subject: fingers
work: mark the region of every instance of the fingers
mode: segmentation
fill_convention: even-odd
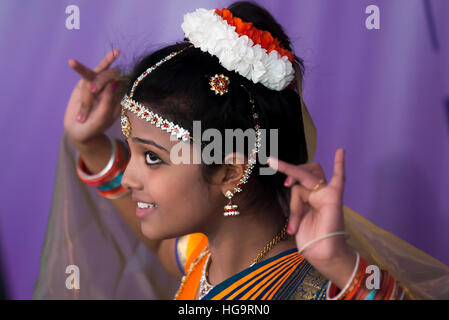
[[[96,73],[88,68],[78,61],[74,59],[69,59],[69,66],[79,74],[84,79],[88,81],[93,81],[96,75]]]
[[[318,182],[321,178],[314,175],[303,167],[303,165],[293,165],[278,159],[271,157],[268,158],[268,163],[270,167],[283,173],[289,176],[299,182],[300,184],[308,189],[312,189]]]
[[[98,107],[92,115],[94,121],[98,120],[104,122],[104,119],[111,119],[114,115],[116,113],[115,108],[116,107],[115,102],[115,96],[114,92],[115,88],[113,83],[106,84],[106,86],[104,91],[100,98],[99,102]]]
[[[80,109],[76,118],[77,122],[83,122],[87,120],[91,111],[95,97],[92,93],[99,93],[107,83],[109,81],[120,74],[120,70],[117,68],[108,69],[111,64],[119,55],[119,50],[114,49],[108,53],[93,71],[75,59],[69,59],[69,66],[73,69],[86,81],[81,81],[81,104]],[[117,85],[117,83],[113,83],[111,88],[109,94],[104,97],[100,97],[104,104],[111,101],[112,93]]]
[[[113,68],[109,69],[99,73],[93,81],[91,87],[91,92],[95,93],[100,92],[107,83],[120,74],[120,69],[116,68]],[[115,83],[114,86],[116,85]]]
[[[297,233],[302,219],[309,207],[307,203],[307,200],[310,193],[305,188],[301,186],[296,184],[291,189],[290,211],[289,222],[287,232],[292,235]]]
[[[334,173],[329,185],[336,186],[334,187],[343,189],[346,178],[345,175],[345,151],[342,147],[336,151],[334,159]]]
[[[106,55],[95,68],[94,71],[98,73],[99,72],[103,71],[109,68],[109,67],[116,59],[119,56],[120,52],[119,50],[115,49],[114,49],[109,52]]]
[[[309,163],[301,165],[304,169],[308,171],[320,179],[323,179],[325,183],[327,183],[325,174],[321,166],[318,162],[312,162],[314,163]],[[294,178],[290,176],[287,176],[286,181],[285,179],[284,186],[286,187],[290,187],[299,182]]]
[[[85,66],[80,62],[75,59],[69,59],[68,63],[70,67],[76,71],[81,77],[88,81],[93,81],[97,74],[109,68],[109,67],[116,59],[121,51],[114,49],[107,54],[94,70],[92,70]]]
[[[81,123],[85,122],[87,119],[90,112],[91,107],[93,99],[92,95],[87,93],[86,95],[86,91],[85,88],[82,92],[81,100],[81,104],[76,120]],[[85,87],[88,84],[84,84]]]

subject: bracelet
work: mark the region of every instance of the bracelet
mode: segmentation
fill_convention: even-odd
[[[397,285],[396,281],[393,281],[393,287],[391,293],[392,294],[385,299],[392,300],[394,300],[394,298],[396,294],[398,289],[398,285]]]
[[[385,300],[389,299],[387,297],[391,295],[391,292],[393,288],[394,280],[389,274],[386,270],[382,270],[381,273],[381,282],[379,290],[378,289],[376,293],[373,297],[372,300]]]
[[[341,292],[330,280],[327,287],[326,298],[328,300],[403,300],[405,291],[389,273],[386,269],[381,271],[380,287],[371,289],[364,285],[365,281],[368,276],[365,271],[368,265],[367,261],[363,259],[356,251],[357,259],[356,265],[350,278]]]
[[[356,263],[353,271],[350,278],[344,288],[335,296],[334,293],[336,290],[334,289],[338,288],[330,281],[329,281],[326,292],[326,300],[341,300],[346,296],[349,291],[350,287],[354,286],[360,281],[359,277],[355,277],[360,275],[359,269],[360,261],[360,256],[358,252],[354,251],[356,255]],[[331,298],[331,294],[332,292],[332,296]]]
[[[112,151],[111,156],[109,160],[104,169],[102,169],[99,173],[92,175],[86,167],[80,155],[78,150],[76,155],[77,161],[76,160],[77,165],[76,169],[79,177],[82,181],[88,185],[93,185],[91,186],[99,185],[98,182],[102,180],[112,168],[116,160],[118,160],[117,153],[117,147],[115,141],[111,137],[107,136],[110,142],[112,147]]]
[[[394,291],[397,286],[396,287],[396,282],[394,278],[386,272],[387,273],[389,278],[389,282],[388,289],[383,299],[387,300],[391,300],[394,295]]]
[[[77,166],[76,170],[79,178],[87,185],[96,187],[97,191],[100,195],[109,199],[117,199],[128,195],[131,191],[121,186],[121,182],[124,170],[125,170],[129,161],[129,150],[125,144],[120,140],[115,140],[108,136],[107,136],[112,145],[112,151],[111,156],[105,168],[98,174],[92,175],[86,167],[79,153],[77,155]]]
[[[337,231],[339,232],[332,232],[314,239],[313,239],[305,244],[298,252],[300,254],[310,245],[318,241],[332,236],[341,235],[345,235],[346,240],[347,239],[349,235],[347,232],[341,231]]]
[[[112,200],[121,198],[131,193],[131,191],[123,187],[121,184],[123,173],[127,166],[129,161],[129,151],[125,144],[120,140],[116,140],[119,142],[117,143],[118,149],[117,158],[119,159],[117,162],[117,168],[111,176],[115,176],[109,181],[104,184],[97,187],[97,192],[102,196]]]

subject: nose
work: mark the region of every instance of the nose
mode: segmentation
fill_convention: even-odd
[[[140,182],[137,168],[133,164],[132,157],[131,155],[131,159],[130,159],[126,168],[123,174],[121,182],[121,185],[129,190],[140,190],[142,189],[142,185]]]

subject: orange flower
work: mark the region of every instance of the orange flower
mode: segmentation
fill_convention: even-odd
[[[238,17],[233,17],[232,13],[228,9],[224,8],[220,10],[215,8],[215,12],[220,16],[231,26],[235,26],[235,31],[241,36],[245,35],[249,37],[254,43],[254,44],[258,44],[268,52],[268,53],[275,49],[281,56],[287,56],[289,61],[293,62],[294,58],[293,54],[282,46],[279,40],[273,37],[270,32],[257,29],[252,23],[242,21],[242,19]]]

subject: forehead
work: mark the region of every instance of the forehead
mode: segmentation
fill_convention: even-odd
[[[139,117],[132,112],[128,111],[125,111],[129,119],[131,130],[129,137],[130,140],[137,137],[146,140],[151,140],[160,146],[166,149],[170,154],[170,162],[172,156],[171,152],[173,147],[178,144],[183,144],[181,154],[179,154],[179,149],[175,149],[176,157],[181,157],[185,162],[180,166],[190,166],[195,165],[194,158],[193,159],[195,153],[201,157],[201,148],[193,143],[182,141],[169,133]],[[188,145],[186,150],[184,144]],[[178,163],[179,158],[177,158],[176,163]]]
[[[131,133],[129,138],[134,137],[138,137],[144,139],[149,139],[153,140],[168,150],[180,140],[176,139],[171,140],[171,135],[169,133],[139,117],[132,112],[126,110],[126,113],[129,119],[131,128]]]

